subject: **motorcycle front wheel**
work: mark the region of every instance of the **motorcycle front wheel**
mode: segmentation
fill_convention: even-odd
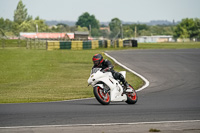
[[[110,102],[110,93],[109,92],[105,92],[104,89],[98,86],[97,86],[93,88],[93,92],[95,96],[98,101],[99,102],[103,105],[108,105]]]
[[[137,94],[133,87],[130,85],[129,86],[133,91],[134,92],[130,93],[125,94],[127,95],[127,99],[126,103],[131,104],[135,104],[137,102],[138,98]]]

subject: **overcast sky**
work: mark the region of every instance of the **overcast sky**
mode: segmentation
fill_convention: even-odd
[[[28,14],[34,17],[38,16],[42,19],[49,20],[62,20],[77,21],[79,16],[85,12],[89,12],[91,14],[95,15],[96,19],[97,19],[101,22],[107,22],[111,21],[111,19],[116,17],[123,21],[138,22],[148,22],[152,20],[158,20],[179,21],[184,18],[200,18],[200,0],[23,0],[23,4],[25,5],[28,10]],[[0,17],[7,18],[13,21],[14,11],[18,5],[19,0],[0,0]]]

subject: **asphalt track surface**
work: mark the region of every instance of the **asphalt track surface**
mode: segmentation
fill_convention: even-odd
[[[200,49],[190,49],[188,50],[140,50],[112,51],[106,52],[110,55],[129,68],[144,76],[151,83],[148,87],[138,93],[139,99],[135,105],[128,105],[124,102],[111,103],[110,105],[104,106],[100,104],[94,99],[90,99],[58,102],[40,103],[31,103],[9,104],[0,104],[0,127],[25,126],[59,125],[88,124],[120,123],[148,122],[165,121],[197,120],[200,120]]]

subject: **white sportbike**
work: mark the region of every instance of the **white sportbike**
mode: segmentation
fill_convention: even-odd
[[[137,94],[133,87],[130,84],[126,91],[124,91],[125,86],[118,80],[115,80],[113,77],[111,72],[103,72],[102,73],[101,68],[93,68],[91,72],[91,74],[88,80],[88,86],[91,85],[92,85],[93,89],[93,92],[96,98],[100,103],[104,105],[108,105],[111,101],[123,101],[127,103],[128,104],[134,104],[137,102],[138,98]],[[120,72],[125,78],[126,74],[126,71],[122,71]]]

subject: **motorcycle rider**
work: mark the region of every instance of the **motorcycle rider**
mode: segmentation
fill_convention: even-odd
[[[93,65],[92,69],[95,68],[102,68],[101,71],[104,72],[111,72],[113,77],[115,78],[113,79],[120,80],[122,82],[125,87],[125,90],[123,91],[127,91],[126,90],[129,86],[128,82],[127,82],[122,74],[113,70],[114,67],[110,61],[106,59],[104,60],[102,55],[100,54],[95,54],[92,59],[93,61],[94,67]]]

